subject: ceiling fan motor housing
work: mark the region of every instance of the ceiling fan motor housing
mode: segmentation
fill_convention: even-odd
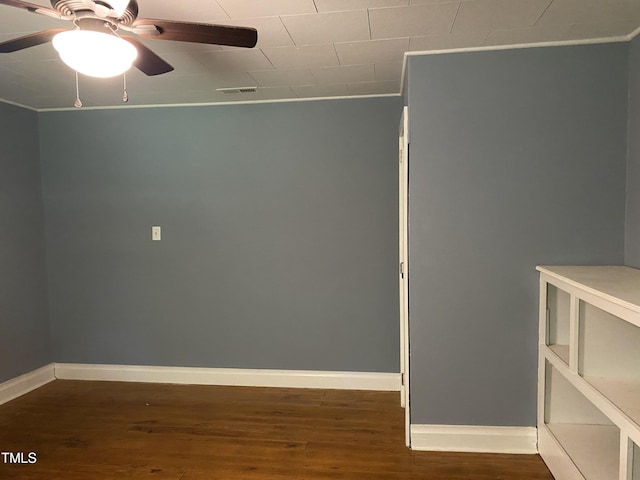
[[[80,30],[86,30],[98,32],[110,35],[113,35],[113,32],[116,27],[110,22],[105,21],[105,19],[96,18],[92,16],[83,17],[81,14],[76,23]]]
[[[53,8],[65,16],[72,16],[80,12],[87,13],[91,12],[96,13],[96,7],[102,7],[103,9],[114,10],[108,0],[99,0],[95,1],[89,0],[50,0]],[[138,16],[138,6],[136,0],[131,0],[128,4],[123,14],[118,19],[118,23],[126,25],[131,25]]]

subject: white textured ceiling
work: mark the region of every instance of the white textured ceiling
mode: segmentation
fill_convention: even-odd
[[[134,69],[127,73],[129,105],[178,104],[388,94],[399,94],[404,53],[408,52],[612,38],[628,38],[640,25],[640,0],[264,0],[138,0],[141,17],[256,27],[258,31],[258,44],[254,50],[145,39],[146,44],[176,68],[173,72],[150,78]],[[0,99],[38,109],[71,107],[75,98],[74,73],[58,59],[52,46],[48,44],[9,54],[0,54]],[[49,28],[71,28],[71,24],[0,4],[0,41]],[[80,76],[80,95],[85,106],[122,106],[122,77],[104,80]],[[218,88],[258,86],[256,93],[230,95],[217,92]],[[31,0],[49,7],[47,0]]]

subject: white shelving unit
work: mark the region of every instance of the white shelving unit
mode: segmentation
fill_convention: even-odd
[[[538,410],[538,447],[541,455],[557,480],[640,480],[640,270],[619,266],[596,267],[582,266],[546,266],[537,268],[540,273],[540,322]]]

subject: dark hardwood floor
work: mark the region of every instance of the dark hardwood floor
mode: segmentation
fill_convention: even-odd
[[[539,456],[416,452],[404,447],[403,414],[397,393],[328,390],[193,386],[107,382],[79,382],[58,380],[0,407],[0,452],[25,452],[24,461],[29,462],[28,452],[36,452],[37,463],[14,464],[0,462],[0,479],[87,480],[119,479],[214,480],[338,479],[342,480],[445,479],[508,479],[549,480],[553,478]]]

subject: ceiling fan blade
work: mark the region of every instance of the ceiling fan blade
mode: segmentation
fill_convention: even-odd
[[[9,53],[50,42],[55,35],[66,30],[67,29],[51,29],[39,32],[20,37],[4,42],[0,43],[0,53]]]
[[[58,12],[52,9],[44,7],[43,6],[19,0],[0,0],[0,5],[5,5],[24,9],[32,13],[37,13],[49,16],[55,18],[65,18]]]
[[[243,27],[180,22],[166,20],[144,19],[138,19],[133,24],[133,31],[144,38],[187,42],[252,48],[257,44],[257,30],[250,27]],[[143,28],[155,25],[156,29]]]
[[[133,37],[129,36],[122,36],[122,38],[134,46],[138,50],[138,55],[133,65],[148,76],[155,76],[175,70],[173,67],[161,58],[145,45]]]

